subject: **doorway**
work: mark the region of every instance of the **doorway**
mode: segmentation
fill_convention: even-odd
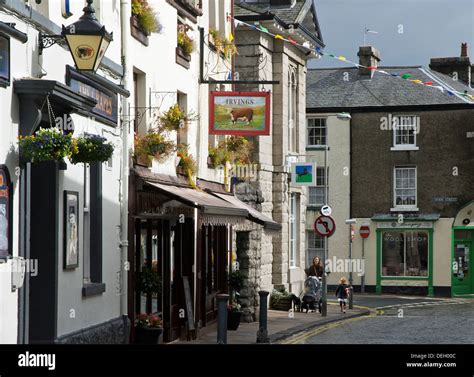
[[[469,255],[472,253],[474,242],[474,229],[455,229],[454,230],[453,250],[452,261],[452,291],[454,296],[463,295],[469,295],[474,294],[474,282],[473,273],[474,263],[472,257]]]

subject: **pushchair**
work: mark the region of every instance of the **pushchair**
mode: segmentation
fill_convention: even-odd
[[[317,309],[320,314],[322,310],[322,286],[321,282],[319,278],[315,276],[310,276],[305,279],[304,285],[304,292],[303,296],[301,300],[301,311],[306,310],[306,314],[310,310],[315,311],[317,307]]]

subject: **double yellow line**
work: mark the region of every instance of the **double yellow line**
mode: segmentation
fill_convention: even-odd
[[[278,343],[282,344],[296,344],[300,343],[306,339],[314,336],[323,332],[342,325],[369,318],[374,317],[377,315],[372,309],[370,315],[365,316],[361,316],[348,319],[344,319],[329,323],[325,325],[319,326],[313,330],[288,338]],[[366,307],[361,307],[359,308],[371,309]]]

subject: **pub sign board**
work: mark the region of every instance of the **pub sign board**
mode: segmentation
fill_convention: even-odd
[[[66,79],[67,85],[77,92],[95,99],[98,102],[92,112],[98,121],[101,121],[109,125],[116,126],[118,121],[118,95],[92,79],[81,74],[68,65],[66,75]]]
[[[240,135],[245,136],[270,135],[270,92],[210,92],[210,107],[209,116],[210,120],[209,129],[209,134],[220,135]]]
[[[1,34],[0,35],[0,86],[5,86],[9,85],[10,81],[10,42],[9,38]]]

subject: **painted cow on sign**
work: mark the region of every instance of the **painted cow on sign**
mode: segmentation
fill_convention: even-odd
[[[248,125],[253,119],[253,109],[249,108],[240,108],[238,109],[232,109],[230,113],[231,119],[232,119],[232,123],[235,124],[239,119],[243,120],[244,118]]]

